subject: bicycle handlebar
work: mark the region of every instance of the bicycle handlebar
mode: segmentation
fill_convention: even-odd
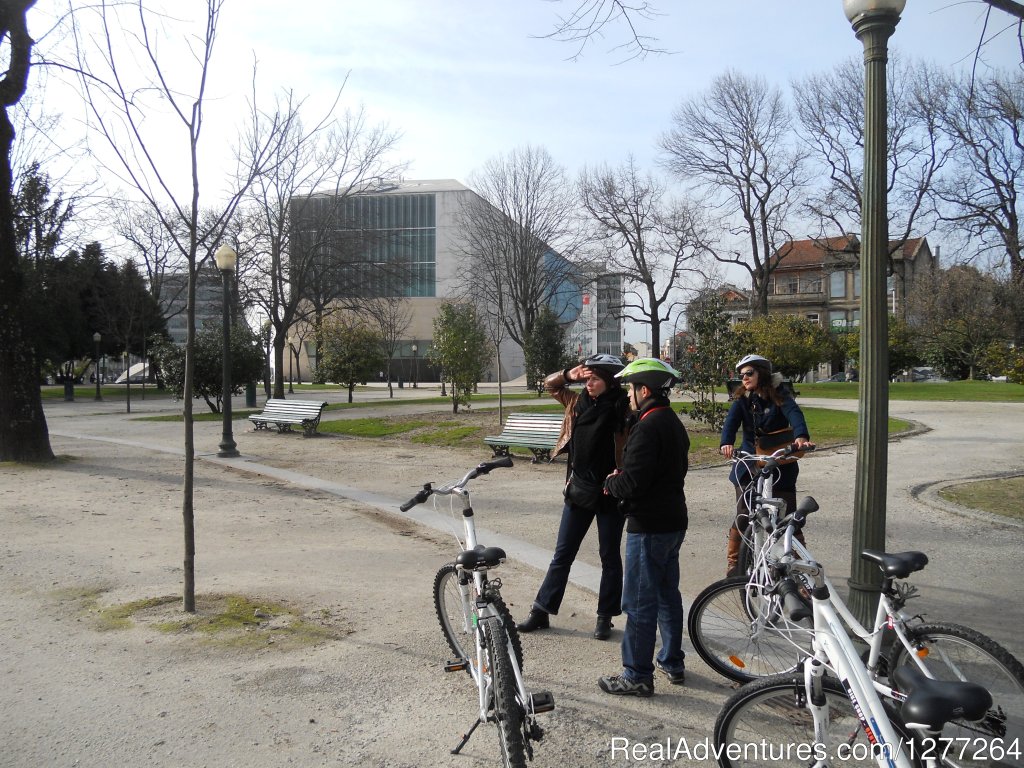
[[[790,457],[795,453],[810,452],[816,450],[816,444],[810,443],[802,446],[792,443],[770,454],[763,454],[750,453],[740,450],[735,451],[733,455],[732,461],[736,462],[747,461],[759,461],[768,462],[773,460],[777,461],[784,458]]]
[[[512,457],[506,456],[494,460],[482,462],[467,472],[463,478],[449,485],[434,488],[431,483],[426,483],[420,491],[408,501],[400,505],[400,510],[404,512],[416,505],[424,502],[433,494],[450,495],[465,487],[474,478],[490,473],[493,469],[510,467],[514,466]]]

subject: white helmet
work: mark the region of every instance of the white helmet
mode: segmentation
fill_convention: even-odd
[[[772,365],[770,361],[764,357],[756,354],[749,354],[745,356],[736,364],[735,369],[739,372],[745,365],[754,365],[759,367],[766,368],[770,373],[772,370]]]

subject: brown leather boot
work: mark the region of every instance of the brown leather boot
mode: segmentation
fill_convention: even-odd
[[[727,577],[738,575],[738,560],[742,539],[739,531],[734,524],[729,528],[727,547]]]

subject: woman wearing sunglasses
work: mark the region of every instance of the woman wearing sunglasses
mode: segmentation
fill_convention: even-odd
[[[732,458],[737,433],[742,425],[743,432],[741,450],[751,453],[771,452],[793,442],[799,447],[813,447],[805,420],[801,410],[788,390],[782,388],[782,374],[773,373],[770,361],[759,355],[751,354],[742,358],[735,366],[743,384],[734,393],[735,398],[723,426],[720,443],[720,453],[727,458]],[[796,508],[796,482],[799,470],[796,460],[781,466],[773,488],[776,497],[785,500],[788,512]],[[746,463],[739,462],[734,464],[729,477],[735,488],[739,523],[744,526],[746,505],[741,500],[743,490],[752,481]],[[728,535],[727,560],[727,575],[735,575],[741,540],[735,519]]]

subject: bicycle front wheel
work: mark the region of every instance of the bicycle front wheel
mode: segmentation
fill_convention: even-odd
[[[704,589],[692,603],[688,617],[688,633],[695,651],[711,668],[728,679],[743,683],[758,678],[793,670],[801,658],[809,656],[811,633],[782,621],[777,602],[759,597],[755,591],[747,590],[747,577],[734,577],[715,582]]]
[[[829,677],[823,678],[822,684],[828,707],[829,727],[826,744],[816,742],[813,716],[806,706],[803,676],[784,674],[766,677],[743,686],[726,701],[715,723],[714,740],[719,765],[723,768],[785,767],[802,768],[828,757],[833,768],[847,768],[876,765],[867,737],[848,697],[839,682]],[[889,718],[904,746],[909,742],[906,732],[897,719]]]
[[[948,723],[942,733],[942,738],[955,739],[954,745],[978,745],[979,749],[955,750],[955,758],[951,759],[948,750],[942,762],[946,765],[996,766],[1024,766],[1019,750],[1024,749],[1024,666],[1008,651],[992,639],[974,630],[960,625],[945,623],[932,623],[908,627],[908,638],[915,654],[922,659],[931,674],[941,680],[968,681],[984,686],[992,695],[993,707],[985,718],[979,722],[955,721]],[[889,655],[890,672],[902,665],[914,663],[904,645],[897,639]],[[1013,750],[1013,743],[1017,743],[1017,752],[1002,754],[1001,749]]]
[[[526,768],[525,725],[525,710],[517,695],[517,686],[512,666],[504,624],[499,618],[493,616],[482,620],[491,676],[494,701],[494,716],[498,729],[504,768]]]

